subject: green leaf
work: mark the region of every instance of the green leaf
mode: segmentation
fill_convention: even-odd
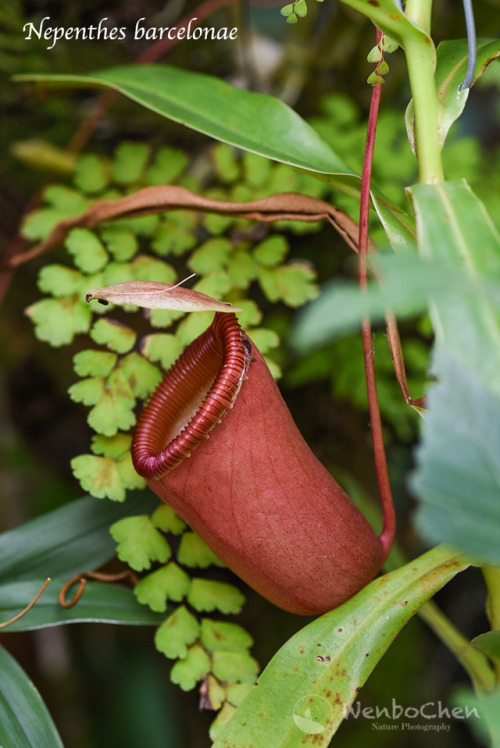
[[[40,290],[57,298],[68,296],[79,293],[81,286],[82,276],[77,270],[61,265],[47,265],[40,270],[38,277],[37,284]]]
[[[163,261],[151,257],[143,256],[139,256],[133,261],[132,265],[133,275],[135,280],[149,280],[153,279],[158,282],[173,284],[176,279],[176,272],[172,267]]]
[[[289,250],[289,245],[287,240],[284,236],[275,234],[269,237],[255,247],[253,254],[255,258],[263,265],[267,267],[273,267],[283,262]]]
[[[178,562],[192,568],[206,568],[211,565],[224,566],[224,565],[200,537],[195,532],[185,532],[182,536],[177,555]]]
[[[178,256],[191,249],[197,244],[197,239],[192,229],[178,224],[169,217],[160,225],[151,244],[153,251],[160,255],[172,254]]]
[[[449,543],[474,558],[492,564],[500,563],[500,547],[498,541],[498,529],[500,525],[500,503],[498,499],[500,483],[498,471],[498,445],[500,437],[500,399],[485,388],[479,378],[464,368],[446,349],[439,347],[435,356],[433,370],[440,381],[430,389],[422,442],[417,451],[417,471],[412,480],[412,486],[421,503],[417,518],[417,526],[425,538]]]
[[[188,651],[187,646],[191,644],[199,637],[200,625],[197,619],[189,612],[185,606],[179,606],[173,614],[162,623],[156,632],[155,637],[155,645],[157,649],[170,659],[185,658]]]
[[[188,315],[179,324],[177,328],[177,337],[181,344],[183,349],[189,345],[193,341],[203,332],[208,328],[212,321],[213,317],[213,312],[200,312],[200,313]]]
[[[92,406],[99,402],[104,393],[105,381],[104,377],[99,376],[84,379],[74,384],[68,389],[68,393],[73,401],[82,403],[87,406]]]
[[[112,179],[119,184],[131,184],[139,181],[144,170],[150,155],[150,149],[148,145],[143,143],[122,142],[116,149],[112,165]]]
[[[249,285],[251,281],[257,277],[258,267],[254,257],[246,251],[242,250],[237,251],[232,253],[226,268],[226,273],[234,288],[246,289]]]
[[[135,397],[144,399],[154,391],[162,379],[162,374],[160,370],[138,353],[133,352],[122,358],[119,365],[119,369],[125,377],[130,386],[132,392]]]
[[[135,331],[119,322],[109,319],[101,319],[96,321],[92,328],[90,335],[93,340],[99,344],[105,345],[113,351],[123,354],[128,352],[134,346],[137,335]]]
[[[109,257],[104,247],[96,234],[88,229],[82,228],[74,228],[68,235],[65,241],[65,246],[73,257],[75,265],[83,272],[89,274],[95,273],[102,269],[109,262]]]
[[[112,285],[125,282],[129,282],[135,279],[133,273],[130,263],[126,262],[116,262],[112,261],[106,265],[102,275],[102,281],[104,285]],[[90,281],[86,286],[86,290],[90,287]],[[91,287],[95,287],[93,283]]]
[[[251,330],[250,335],[252,342],[255,344],[262,354],[266,353],[270,350],[279,346],[280,342],[279,337],[275,331],[262,328],[256,328]]]
[[[224,651],[217,650],[213,652],[213,662],[212,669],[213,673],[220,681],[224,682],[237,683],[241,682],[246,683],[254,683],[259,672],[259,664],[246,652]]]
[[[130,386],[122,371],[115,369],[108,378],[98,401],[90,411],[87,418],[88,423],[94,430],[107,436],[112,436],[121,430],[126,431],[134,425],[137,420],[133,409],[136,403],[134,395]]]
[[[192,690],[198,681],[205,677],[210,671],[210,659],[200,645],[194,645],[188,650],[186,658],[176,662],[171,671],[171,678],[172,682],[178,684],[182,690],[187,691]]]
[[[500,630],[494,630],[478,635],[471,640],[471,643],[492,658],[500,659]]]
[[[124,502],[126,495],[125,487],[122,483],[116,461],[110,457],[103,457],[84,454],[76,457],[71,460],[71,467],[74,475],[78,479],[83,490],[87,491],[97,498],[108,498],[113,501]]]
[[[294,7],[294,3],[290,3],[292,4],[288,4],[281,8],[280,12],[283,16],[287,17],[291,15],[293,13]]]
[[[149,109],[219,140],[264,156],[315,172],[350,175],[350,171],[343,162],[317,135],[312,128],[284,103],[267,95],[243,90],[216,77],[163,65],[143,65],[118,67],[85,75],[72,75],[68,74],[17,76],[17,80],[33,80],[42,81],[49,85],[106,86],[116,90]],[[232,116],[227,116],[228,106]]]
[[[319,294],[315,282],[315,271],[305,263],[296,263],[285,265],[273,269],[261,268],[259,272],[259,281],[264,293],[269,300],[274,302],[280,300],[292,307],[297,307],[314,298]]]
[[[75,170],[74,177],[74,181],[79,190],[88,193],[95,193],[104,190],[108,183],[109,179],[108,170],[103,159],[94,154],[85,154],[78,159]]]
[[[252,638],[245,629],[235,623],[222,621],[215,621],[204,617],[201,623],[201,629],[200,640],[204,648],[208,651],[215,651],[238,652],[242,650],[246,650],[252,646],[253,642]]]
[[[90,350],[84,350],[76,354],[73,358],[74,371],[81,377],[85,377],[90,375],[94,377],[105,377],[110,374],[117,362],[117,357],[113,352]]]
[[[123,486],[128,489],[143,489],[146,485],[145,479],[138,474],[135,469],[132,460],[131,452],[129,451],[117,460],[118,475]]]
[[[240,612],[245,600],[243,594],[235,587],[229,584],[217,581],[196,578],[192,580],[187,599],[190,605],[200,612],[209,612],[215,610],[228,614],[235,614]]]
[[[294,3],[294,10],[296,14],[300,17],[305,17],[307,14],[307,5],[306,0],[296,0],[298,1]]]
[[[157,507],[151,516],[151,518],[153,525],[164,532],[169,532],[175,535],[181,534],[185,530],[186,526],[184,522],[175,512],[172,508],[164,504]]]
[[[498,748],[500,744],[500,687],[490,692],[477,694],[471,688],[462,687],[453,693],[453,702],[463,715],[470,714],[472,710],[476,709],[476,718],[467,720],[468,725],[481,745],[490,745],[494,748]]]
[[[470,278],[471,291],[465,297],[461,294],[453,298],[432,295],[431,315],[440,340],[459,363],[479,377],[485,386],[500,397],[500,330],[499,319],[493,310],[489,301],[474,284],[479,276],[488,281],[500,281],[500,238],[482,203],[473,193],[464,180],[433,185],[421,184],[411,188],[417,220],[418,246],[421,255],[466,271]]]
[[[124,227],[111,225],[112,226],[105,226],[100,229],[100,234],[108,250],[118,262],[125,262],[129,260],[135,255],[138,250],[138,243],[135,235],[131,230]]]
[[[115,544],[109,534],[109,525],[128,512],[150,511],[155,506],[155,498],[149,491],[129,497],[126,507],[109,502],[100,502],[92,497],[81,498],[0,535],[0,581],[10,583],[22,579],[54,577],[66,575],[70,577],[83,570],[95,569],[111,559],[115,554]]]
[[[441,144],[444,144],[450,127],[461,115],[468,97],[469,89],[461,91],[459,89],[465,78],[468,61],[468,45],[467,40],[449,40],[441,42],[436,49],[437,61],[435,74],[438,98],[441,106],[439,121],[439,135]],[[478,39],[476,49],[476,64],[474,82],[481,76],[492,61],[500,56],[500,43],[498,39]]]
[[[154,185],[169,184],[178,179],[187,166],[189,162],[187,155],[182,151],[169,147],[163,147],[156,153],[154,161],[147,171],[147,180],[149,184]]]
[[[151,562],[156,561],[164,564],[170,557],[171,553],[170,548],[166,540],[154,526],[149,516],[145,515],[127,517],[113,524],[110,528],[111,534],[118,544],[117,553],[119,559],[129,564],[134,570],[139,571],[150,568]]]
[[[152,361],[159,362],[164,370],[168,370],[175,362],[182,352],[183,348],[181,341],[172,334],[164,333],[146,335],[142,340],[141,353]]]
[[[230,183],[236,181],[240,175],[240,168],[236,156],[235,149],[223,143],[215,145],[211,150],[210,153],[215,165],[216,172],[222,182]]]
[[[2,675],[0,682],[0,745],[7,747],[36,746],[40,748],[63,748],[63,744],[50,715],[36,687],[10,654],[4,648],[0,646],[0,668]]]
[[[43,208],[31,212],[27,217],[23,223],[21,231],[22,235],[27,239],[33,241],[40,241],[44,240],[58,223],[67,219],[81,214],[84,210],[77,210],[71,211],[52,208]]]
[[[145,577],[138,583],[134,589],[135,595],[140,603],[148,605],[154,611],[163,613],[166,609],[168,600],[179,602],[184,599],[188,591],[190,583],[190,577],[176,563],[172,562],[153,572]]]
[[[133,590],[121,586],[92,581],[87,582],[82,597],[74,607],[66,609],[59,604],[59,593],[67,579],[53,578],[36,603],[25,615],[6,629],[7,632],[24,631],[71,623],[88,622],[129,625],[158,625],[162,619],[136,601]],[[26,607],[40,589],[44,580],[36,579],[19,582],[0,584],[0,622],[9,620]],[[70,600],[75,588],[67,591],[66,599]]]
[[[94,454],[115,458],[121,457],[125,454],[130,451],[132,439],[131,435],[122,433],[119,433],[111,437],[104,436],[99,434],[92,437],[92,442],[91,446]]]
[[[39,339],[49,343],[56,348],[71,343],[76,334],[88,332],[92,319],[92,312],[87,303],[81,301],[77,295],[56,299],[44,299],[28,307],[25,312],[35,325],[35,334]]]
[[[68,216],[73,215],[77,215],[83,212],[89,206],[89,201],[76,190],[66,185],[52,184],[45,188],[43,195],[45,201],[49,203],[55,208],[59,209],[66,212]]]
[[[229,723],[217,736],[214,748],[241,748],[250,744],[270,748],[287,745],[305,744],[306,735],[295,719],[304,727],[303,718],[325,727],[321,733],[314,727],[314,745],[319,748],[328,746],[334,733],[342,723],[347,710],[372,671],[400,630],[424,602],[466,566],[447,550],[437,547],[405,566],[375,580],[342,606],[318,618],[293,636],[275,655]]]
[[[232,242],[226,238],[213,238],[208,240],[194,252],[190,256],[188,263],[189,268],[200,275],[205,275],[210,272],[222,270],[226,265],[232,250]]]

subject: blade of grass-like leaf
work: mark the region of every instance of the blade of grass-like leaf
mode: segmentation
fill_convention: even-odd
[[[87,582],[83,595],[73,607],[65,608],[60,605],[58,595],[66,580],[52,579],[45,591],[33,607],[22,618],[5,628],[6,633],[29,630],[50,626],[81,622],[87,622],[130,625],[158,625],[165,619],[165,615],[155,613],[147,607],[138,603],[131,588],[91,581]],[[0,584],[0,623],[10,620],[32,600],[41,585],[41,579]]]
[[[214,748],[286,748],[307,745],[319,747],[327,746],[345,717],[359,690],[403,626],[417,611],[421,605],[467,565],[448,550],[440,547],[432,550],[403,567],[375,580],[349,601],[335,610],[317,619],[296,634],[279,650],[235,714],[216,739]]]
[[[109,526],[124,516],[153,510],[159,504],[149,490],[132,496],[123,504],[107,501],[100,501],[92,497],[85,497],[30,521],[19,527],[0,535],[0,582],[63,575],[70,577],[74,573],[97,568],[114,556],[116,545],[109,532]]]
[[[434,360],[433,371],[439,382],[430,388],[428,399],[428,413],[425,419],[422,442],[417,451],[417,469],[411,485],[421,502],[417,517],[417,526],[426,539],[432,542],[446,542],[486,565],[500,565],[500,472],[498,454],[500,439],[500,399],[484,386],[480,378],[464,367],[448,350],[438,347]]]
[[[0,646],[0,745],[6,748],[13,747],[52,748],[64,748],[50,715],[39,693],[32,682],[18,664],[4,648]]]
[[[62,74],[48,75],[42,74],[17,76],[15,80],[39,82],[47,85],[82,86],[104,86],[117,91],[152,111],[219,140],[255,153],[314,172],[344,174],[349,177],[353,174],[344,163],[303,119],[281,101],[268,95],[246,91],[213,76],[164,65],[119,66],[85,75]]]

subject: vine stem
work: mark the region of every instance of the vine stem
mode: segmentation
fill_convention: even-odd
[[[383,525],[380,540],[386,558],[391,548],[395,535],[396,523],[393,499],[388,474],[379,404],[377,392],[371,324],[369,317],[365,317],[362,322],[361,329],[366,382],[374,455],[378,485],[383,517]],[[373,85],[369,115],[361,185],[359,234],[358,275],[359,286],[362,291],[366,290],[368,283],[368,234],[371,176],[377,122],[382,84]],[[381,39],[381,32],[377,29],[377,45]]]

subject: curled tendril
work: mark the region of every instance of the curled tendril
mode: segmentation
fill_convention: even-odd
[[[130,570],[126,570],[116,574],[108,574],[97,572],[84,572],[75,575],[63,585],[59,593],[59,603],[63,608],[68,609],[73,607],[79,601],[83,594],[86,584],[89,579],[102,582],[111,583],[129,578],[135,586],[139,580],[136,575]],[[78,587],[72,598],[67,602],[66,596],[71,587],[78,583]]]

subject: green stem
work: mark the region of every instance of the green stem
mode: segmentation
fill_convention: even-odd
[[[431,22],[432,0],[407,0],[405,7],[405,13],[407,17],[429,35],[431,32]]]
[[[444,174],[441,155],[441,145],[439,139],[439,103],[434,76],[435,68],[435,49],[430,37],[423,35],[419,38],[410,38],[405,47],[405,51],[413,100],[414,116],[415,147],[419,166],[419,182],[434,184],[444,181]]]
[[[469,641],[453,624],[432,600],[422,606],[419,611],[420,616],[451,651],[464,668],[470,677],[477,693],[491,691],[495,684],[495,676],[488,659],[481,651],[472,645]]]

